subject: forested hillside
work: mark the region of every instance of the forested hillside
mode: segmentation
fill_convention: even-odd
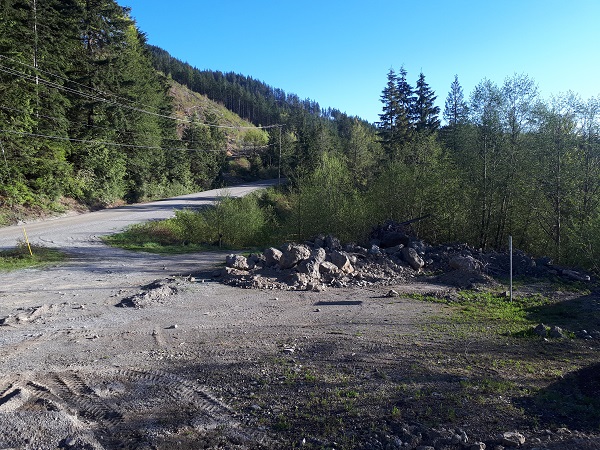
[[[571,91],[545,99],[541,97],[534,80],[523,74],[510,75],[500,86],[485,78],[465,97],[457,76],[450,84],[443,112],[435,104],[436,96],[421,72],[413,84],[405,70],[390,70],[381,96],[382,112],[375,129],[357,118],[350,118],[336,110],[322,110],[316,102],[300,99],[246,76],[215,71],[199,71],[156,48],[152,48],[156,68],[257,123],[285,124],[283,164],[289,173],[300,179],[294,200],[299,234],[334,231],[341,235],[356,238],[376,222],[388,219],[404,220],[430,215],[416,225],[422,236],[432,241],[463,241],[480,248],[506,248],[509,234],[513,236],[516,247],[538,255],[549,255],[561,262],[596,268],[600,249],[600,104],[599,98],[583,99]]]
[[[35,207],[52,208],[60,198],[69,197],[91,206],[100,206],[124,200],[129,202],[187,192],[212,185],[218,181],[227,158],[227,151],[247,145],[263,146],[267,135],[199,96],[183,95],[183,90],[153,68],[143,32],[138,30],[127,9],[110,0],[91,1],[69,0],[6,0],[0,6],[0,141],[2,156],[0,167],[0,201],[3,208]]]

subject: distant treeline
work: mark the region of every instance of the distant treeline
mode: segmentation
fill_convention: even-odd
[[[154,66],[157,70],[194,91],[205,95],[212,100],[220,103],[243,118],[258,126],[282,125],[280,136],[280,127],[272,128],[270,132],[269,150],[262,155],[261,161],[264,166],[281,168],[283,174],[294,179],[300,174],[314,171],[323,153],[334,153],[342,155],[361,182],[366,181],[367,175],[380,160],[381,147],[375,126],[357,117],[350,116],[334,108],[323,108],[315,101],[308,99],[301,100],[298,96],[270,86],[251,77],[230,72],[226,73],[208,70],[198,70],[189,64],[171,56],[167,51],[150,45]],[[280,159],[279,151],[280,137],[282,154]]]

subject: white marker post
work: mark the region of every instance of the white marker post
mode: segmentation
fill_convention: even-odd
[[[509,258],[510,264],[509,262],[510,267],[509,268],[510,296],[510,300],[512,303],[513,297],[513,257],[512,240],[512,236],[509,236]]]

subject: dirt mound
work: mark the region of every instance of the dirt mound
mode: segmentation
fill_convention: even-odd
[[[125,298],[115,306],[120,307],[143,308],[152,304],[163,303],[171,296],[178,293],[177,280],[173,278],[171,278],[164,280],[157,280],[145,286],[143,286],[141,292]]]

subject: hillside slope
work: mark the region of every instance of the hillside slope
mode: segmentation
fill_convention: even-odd
[[[187,87],[169,78],[170,89],[168,94],[172,97],[175,116],[184,120],[178,124],[178,137],[181,138],[186,124],[185,120],[192,120],[201,123],[215,123],[222,128],[227,137],[227,150],[230,155],[239,153],[250,143],[262,142],[266,143],[268,136],[266,132],[228,109],[223,105],[211,100],[205,95],[192,91]]]

